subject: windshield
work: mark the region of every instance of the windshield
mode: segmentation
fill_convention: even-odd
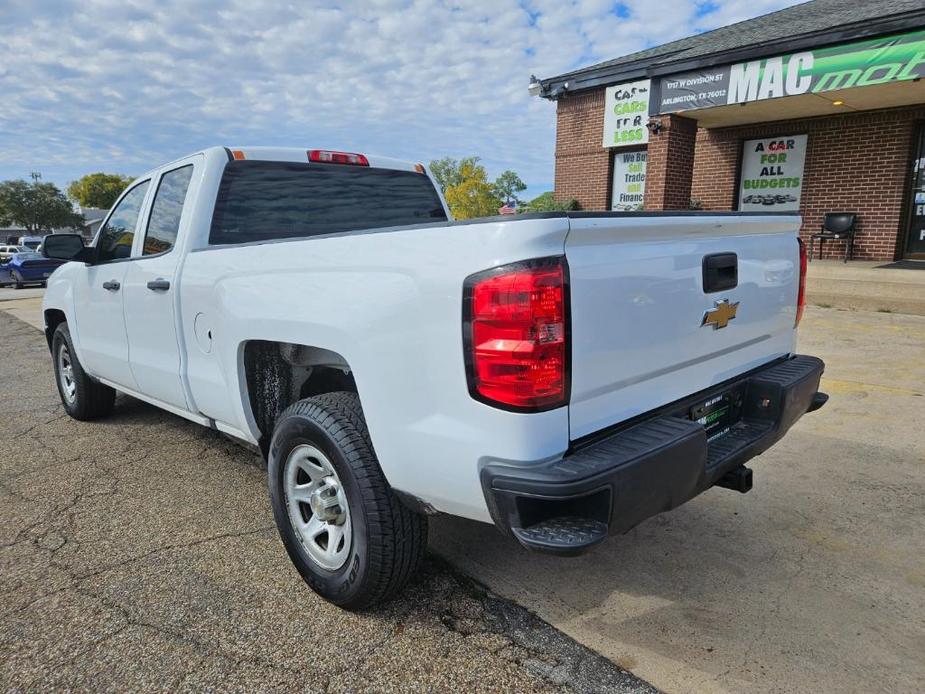
[[[17,254],[17,260],[26,260],[39,259],[44,257],[40,254],[30,250],[26,250]]]

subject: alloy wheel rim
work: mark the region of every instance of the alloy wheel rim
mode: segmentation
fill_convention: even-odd
[[[68,404],[72,404],[76,398],[76,385],[73,372],[73,365],[67,344],[62,344],[58,352],[58,368],[59,380],[64,397]]]
[[[307,444],[301,444],[293,449],[287,458],[284,470],[284,487],[285,501],[291,525],[302,547],[309,558],[321,568],[332,571],[339,569],[345,564],[350,554],[352,539],[352,525],[345,492],[331,461],[324,453],[314,446]]]

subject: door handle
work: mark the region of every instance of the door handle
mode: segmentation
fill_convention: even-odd
[[[716,253],[704,256],[702,261],[703,293],[711,293],[736,288],[738,283],[738,261],[736,253],[727,252],[725,253]]]
[[[121,285],[118,281],[114,280],[103,282],[102,287],[105,289],[111,291],[118,291]]]
[[[158,291],[165,291],[169,289],[170,285],[170,281],[160,278],[147,282],[147,288],[151,290]]]

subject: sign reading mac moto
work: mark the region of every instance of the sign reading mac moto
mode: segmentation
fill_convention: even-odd
[[[661,79],[660,114],[783,97],[918,79],[925,76],[925,30],[911,33],[774,57],[685,73]]]

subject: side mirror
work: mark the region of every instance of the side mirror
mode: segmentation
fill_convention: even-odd
[[[95,260],[94,248],[86,247],[81,234],[54,234],[44,237],[41,250],[42,255],[48,258],[61,260],[82,262],[90,264]]]

